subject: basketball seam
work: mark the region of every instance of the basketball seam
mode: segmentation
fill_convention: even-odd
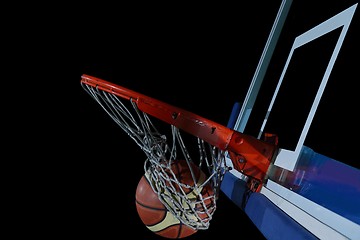
[[[143,204],[136,200],[136,203],[141,206],[148,209],[162,211],[166,212],[169,211],[165,208],[161,208],[151,207]]]

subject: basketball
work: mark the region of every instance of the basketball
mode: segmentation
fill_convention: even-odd
[[[159,199],[157,193],[154,192],[148,178],[149,174],[145,173],[141,178],[136,189],[136,208],[140,218],[147,228],[156,234],[166,238],[178,239],[190,236],[198,231],[184,224],[171,213]],[[178,160],[172,164],[171,168],[177,179],[186,185],[194,186],[194,182],[188,165],[185,160]],[[206,176],[197,166],[193,165],[192,166],[197,184],[199,185],[205,181]],[[176,190],[180,192],[180,187],[186,193],[188,198],[192,198],[197,199],[199,194],[194,193],[191,188],[182,187],[173,184]],[[201,194],[205,197],[213,193],[210,185],[207,185],[201,189]],[[200,210],[199,216],[204,219],[208,216],[200,211],[204,208],[199,204],[195,207]],[[210,200],[205,200],[206,207],[211,206],[214,202]],[[169,185],[173,183],[165,183]],[[195,215],[193,218],[196,219]]]

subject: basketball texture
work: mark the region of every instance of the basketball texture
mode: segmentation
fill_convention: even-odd
[[[163,237],[175,239],[183,238],[191,235],[197,232],[197,230],[193,229],[179,221],[172,213],[168,211],[164,204],[160,201],[157,194],[153,190],[150,185],[147,173],[142,176],[139,182],[136,191],[136,207],[139,217],[148,229]],[[172,170],[178,180],[182,183],[192,186],[195,184],[191,176],[191,173],[185,160],[178,160],[173,163]],[[206,180],[206,176],[197,166],[193,165],[192,167],[198,186]],[[187,197],[197,199],[199,194],[196,193],[190,189],[185,187],[181,187],[187,195]],[[213,193],[210,185],[207,185],[201,189],[201,194],[205,197]],[[205,200],[207,207],[211,207],[212,201],[210,200]],[[208,215],[200,213],[199,216],[204,219]],[[180,190],[180,186],[174,185],[174,186],[178,192]],[[196,207],[201,210],[203,208],[199,203]],[[195,215],[193,219],[196,219]],[[183,207],[186,208],[185,204]]]

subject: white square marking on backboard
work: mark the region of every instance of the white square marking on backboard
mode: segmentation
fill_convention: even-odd
[[[295,50],[316,39],[338,28],[342,27],[342,29],[331,56],[313,102],[297,143],[295,150],[283,149],[279,149],[279,153],[275,160],[274,165],[278,166],[291,171],[295,168],[299,156],[312,121],[315,114],[329,77],[345,37],[357,4],[334,16],[295,38],[294,42],[290,51],[286,62],[271,101],[268,109],[268,113],[263,122],[260,132],[263,132],[264,129],[278,93],[291,59]]]

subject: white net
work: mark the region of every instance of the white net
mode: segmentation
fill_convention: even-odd
[[[144,171],[154,191],[157,193],[160,200],[173,215],[183,223],[192,228],[197,229],[207,229],[209,225],[216,208],[216,201],[219,194],[221,182],[224,175],[230,168],[226,166],[225,157],[225,152],[194,136],[183,132],[179,129],[172,125],[164,124],[170,127],[160,133],[153,123],[154,119],[146,113],[139,110],[136,103],[133,99],[128,100],[120,98],[116,95],[85,84],[81,82],[83,88],[91,95],[108,114],[136,143],[146,154],[146,159],[144,163]],[[191,147],[190,149],[185,145],[185,141]]]

